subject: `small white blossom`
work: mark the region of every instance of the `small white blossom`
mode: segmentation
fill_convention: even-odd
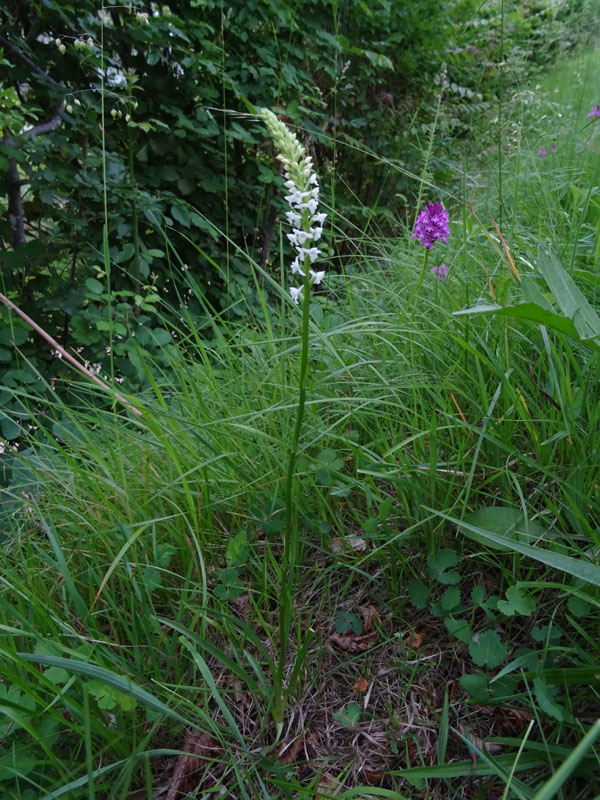
[[[328,215],[325,213],[318,213],[320,214],[315,214],[312,219],[312,222],[315,222],[321,225],[322,225]]]
[[[302,258],[308,257],[311,264],[315,262],[318,258],[321,251],[315,247],[309,248],[300,247],[298,250],[299,257]]]
[[[302,291],[302,287],[299,288],[295,287],[290,287],[289,291],[293,301],[297,304],[299,303],[299,297]]]
[[[290,194],[285,196],[285,200],[291,205],[298,205],[298,207],[303,207],[299,204],[301,204],[303,200],[303,196],[300,191],[296,190]]]
[[[288,211],[285,215],[290,225],[297,228],[302,224],[302,216],[294,211]]]
[[[323,232],[323,228],[321,227],[310,228],[310,232],[312,236],[312,240],[316,242],[317,241],[321,238]]]
[[[318,271],[316,272],[310,268],[309,273],[313,284],[320,284],[325,276],[325,271]]]
[[[293,274],[299,274],[305,277],[305,273],[300,266],[299,257],[297,256],[294,260],[291,265],[291,269]]]

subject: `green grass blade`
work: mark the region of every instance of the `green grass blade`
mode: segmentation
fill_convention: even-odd
[[[164,714],[182,723],[196,727],[194,723],[170,708],[153,695],[140,687],[129,679],[121,676],[107,669],[82,661],[55,656],[49,656],[26,653],[20,653],[16,654],[24,660],[47,666],[55,666],[102,682],[134,698],[147,707],[159,713]]]
[[[600,735],[600,718],[594,724],[587,732],[583,738],[554,774],[548,780],[534,796],[531,800],[549,800],[554,797],[592,747]]]

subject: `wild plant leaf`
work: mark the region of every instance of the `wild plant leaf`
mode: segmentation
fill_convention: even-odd
[[[417,579],[410,579],[408,586],[408,591],[410,600],[413,606],[418,609],[423,609],[426,607],[429,596],[429,589],[425,586],[423,582]]]
[[[354,614],[347,612],[337,611],[335,617],[335,629],[337,634],[343,634],[352,631],[358,636],[362,633],[363,627],[363,622],[361,618]]]
[[[471,597],[473,604],[478,606],[483,604],[485,597],[485,588],[481,585],[476,585],[472,590]]]
[[[440,606],[443,612],[448,612],[454,609],[458,606],[460,606],[461,598],[460,589],[456,586],[451,586],[445,590],[440,599]]]
[[[585,617],[589,614],[591,607],[587,601],[579,597],[573,596],[569,598],[567,605],[570,612],[577,617]]]
[[[566,713],[563,707],[556,701],[554,696],[556,691],[541,677],[536,677],[533,682],[534,690],[537,702],[542,711],[560,722],[566,721]]]
[[[350,703],[339,711],[334,714],[334,719],[347,728],[354,728],[360,719],[361,713],[360,707],[355,703]]]
[[[593,340],[600,337],[600,318],[571,277],[564,268],[553,250],[547,250],[541,246],[538,249],[538,265],[555,300],[564,315],[572,320],[577,331],[578,337],[582,340]],[[600,341],[593,344],[599,345]]]
[[[226,554],[227,563],[234,567],[240,566],[246,562],[248,556],[247,533],[243,528],[227,543]]]
[[[454,571],[446,571],[459,564],[459,555],[453,550],[447,547],[428,557],[427,561],[429,572],[432,578],[443,584],[448,584],[453,585],[458,583],[460,579],[459,573]]]
[[[495,315],[509,317],[541,325],[579,341],[584,341],[588,345],[596,349],[600,349],[600,344],[591,339],[583,340],[573,320],[550,311],[536,303],[522,302],[511,306],[501,306],[494,304],[479,304],[471,308],[453,312],[453,316]]]
[[[505,660],[507,652],[507,647],[502,643],[498,634],[495,631],[489,630],[480,634],[477,641],[471,641],[469,644],[469,650],[471,657],[476,665],[480,667],[486,667],[490,669],[495,669]]]
[[[528,616],[535,610],[535,603],[532,597],[520,586],[515,585],[510,587],[506,591],[506,600],[499,600],[497,604],[498,611],[507,616],[512,616],[516,614]]]
[[[470,624],[466,620],[449,617],[444,620],[444,623],[449,632],[457,638],[460,642],[468,643],[473,639],[473,633]]]
[[[129,679],[116,674],[110,670],[85,662],[74,659],[54,656],[45,656],[32,653],[21,653],[16,654],[21,658],[27,661],[47,666],[53,666],[63,668],[69,672],[84,676],[96,680],[101,681],[130,696],[148,708],[159,713],[170,717],[187,725],[194,724],[187,719],[166,705],[153,695],[140,687]]]
[[[459,683],[463,689],[465,689],[474,700],[480,701],[489,699],[491,692],[488,683],[487,675],[480,673],[463,674],[459,680]]]

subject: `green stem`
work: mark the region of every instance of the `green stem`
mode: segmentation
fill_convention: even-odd
[[[417,303],[419,297],[428,263],[430,250],[426,247],[423,265],[419,278],[413,302],[412,307],[411,317],[414,317],[415,312]]]
[[[293,509],[293,495],[294,473],[300,435],[304,413],[308,374],[308,361],[311,281],[309,274],[310,263],[307,257],[304,263],[305,273],[302,302],[301,352],[298,403],[294,428],[288,456],[288,465],[285,488],[285,509],[284,546],[281,565],[281,597],[279,609],[279,650],[277,667],[275,677],[275,692],[273,716],[277,725],[277,736],[279,737],[283,723],[283,714],[285,709],[286,693],[284,689],[284,675],[293,609],[293,599],[298,561],[299,540],[298,521]]]

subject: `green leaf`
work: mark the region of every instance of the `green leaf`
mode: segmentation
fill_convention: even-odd
[[[505,660],[507,652],[507,647],[502,643],[498,634],[494,631],[489,630],[480,634],[477,641],[471,641],[469,644],[469,651],[472,659],[477,666],[482,667],[486,666],[490,669],[495,669]]]
[[[499,316],[504,316],[540,324],[558,332],[565,334],[576,340],[582,341],[576,326],[572,320],[554,313],[534,303],[526,302],[504,307],[493,304],[479,304],[471,308],[453,312],[453,316],[459,316],[488,315],[495,314]],[[600,350],[600,345],[590,339],[584,343]]]
[[[228,543],[226,551],[226,558],[228,563],[233,566],[240,566],[246,562],[248,555],[247,535],[246,531],[242,529]]]
[[[543,548],[530,546],[510,539],[505,536],[473,526],[464,520],[459,520],[443,513],[423,506],[425,509],[455,523],[468,537],[487,544],[492,547],[496,546],[521,553],[549,566],[555,569],[563,571],[586,582],[600,587],[600,568],[591,562],[562,555]]]
[[[30,329],[21,324],[16,324],[12,325],[7,325],[0,329],[0,345],[9,346],[19,346],[25,343],[28,338]]]
[[[335,629],[338,634],[343,634],[349,631],[353,631],[357,635],[361,635],[363,627],[363,622],[361,618],[351,613],[338,611],[335,616]]]
[[[160,347],[164,346],[172,341],[172,337],[170,333],[166,329],[162,328],[156,328],[150,330],[150,335],[153,342],[156,346]]]
[[[581,598],[574,596],[569,598],[567,605],[570,612],[576,617],[585,617],[589,614],[591,606],[588,602]]]
[[[471,598],[474,605],[479,606],[483,604],[485,599],[485,588],[481,585],[476,585],[473,589],[471,593]]]
[[[355,703],[350,703],[339,711],[334,714],[334,719],[347,728],[354,728],[360,719],[361,713],[360,707]]]
[[[74,659],[54,656],[47,656],[20,652],[16,654],[24,660],[48,666],[54,666],[63,668],[69,672],[85,676],[95,680],[99,680],[129,696],[152,710],[170,717],[186,725],[193,725],[192,722],[167,706],[157,698],[128,679],[118,675],[110,670],[85,662]]]
[[[449,632],[457,638],[460,642],[468,643],[472,641],[473,635],[470,624],[465,620],[449,617],[444,620],[444,623]]]
[[[552,293],[557,304],[565,316],[573,320],[578,336],[583,340],[600,338],[600,318],[571,277],[563,267],[554,251],[544,249],[541,245],[538,249],[538,265]],[[600,346],[600,341],[594,343]]]
[[[491,693],[489,688],[487,676],[481,673],[474,673],[462,675],[459,682],[463,689],[465,689],[474,700],[479,701],[489,699]]]
[[[429,591],[422,581],[415,579],[411,579],[408,585],[408,591],[410,600],[413,606],[418,609],[423,609],[426,607],[429,596]]]
[[[102,294],[104,291],[104,287],[102,283],[96,279],[91,277],[86,279],[85,284],[89,291],[95,294]]]
[[[442,611],[446,612],[450,611],[460,605],[461,600],[460,589],[456,586],[451,586],[445,590],[440,599],[440,606]]]
[[[21,433],[21,428],[19,424],[7,416],[0,412],[1,417],[0,420],[0,429],[4,438],[8,440],[15,440]]]
[[[171,207],[171,213],[175,220],[185,227],[189,228],[191,223],[190,218],[190,214],[187,208],[184,206],[173,204]]]
[[[113,687],[108,686],[100,681],[93,680],[88,683],[90,692],[97,702],[99,707],[104,710],[111,710],[119,706],[122,710],[127,711],[133,710],[136,706],[136,701],[131,697],[119,691]]]
[[[432,578],[443,584],[449,584],[453,585],[458,583],[460,579],[459,573],[452,571],[445,571],[455,566],[459,563],[459,557],[455,550],[449,549],[443,549],[428,558],[428,566],[429,572]]]
[[[464,515],[462,522],[458,523],[461,528],[470,526],[471,529],[476,527],[491,533],[497,534],[524,542],[536,541],[546,533],[546,529],[536,521],[527,520],[519,509],[506,506],[490,506],[481,508],[474,512]],[[482,539],[481,543],[489,545],[489,541]],[[504,549],[497,547],[492,545],[493,549]],[[469,538],[478,539],[474,535]]]
[[[554,695],[556,690],[552,689],[542,677],[536,677],[533,682],[536,699],[539,706],[542,711],[560,722],[564,722],[566,718],[564,709],[554,700]]]
[[[512,616],[516,614],[528,616],[535,610],[535,603],[533,599],[522,587],[516,585],[509,587],[506,591],[506,596],[507,600],[499,600],[497,604],[497,610],[507,616]]]

